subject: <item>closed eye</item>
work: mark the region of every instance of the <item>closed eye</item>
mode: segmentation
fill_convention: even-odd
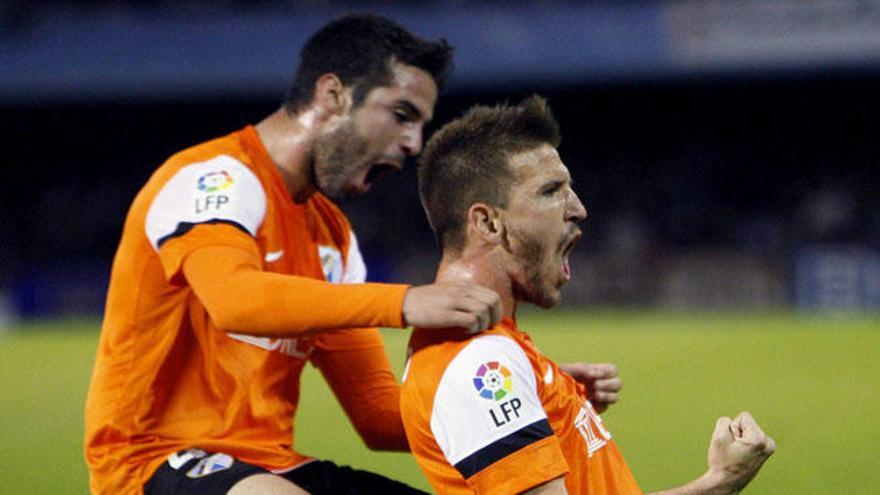
[[[562,188],[563,182],[557,181],[546,185],[541,189],[540,193],[544,196],[552,196]]]
[[[396,120],[400,123],[414,122],[423,117],[421,113],[410,101],[399,101],[394,109],[394,113]]]

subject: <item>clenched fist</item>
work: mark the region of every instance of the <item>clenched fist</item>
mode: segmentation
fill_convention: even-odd
[[[763,432],[753,417],[747,412],[742,412],[733,419],[722,417],[717,420],[708,453],[709,469],[709,476],[714,477],[719,487],[731,493],[737,493],[745,487],[757,473],[763,464],[775,451],[775,441]]]

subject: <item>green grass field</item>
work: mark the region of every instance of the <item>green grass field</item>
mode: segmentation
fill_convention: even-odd
[[[746,494],[867,494],[880,492],[880,462],[876,453],[880,440],[880,361],[880,320],[879,316],[839,317],[786,314],[751,315],[632,312],[581,312],[569,311],[524,313],[519,322],[544,352],[560,362],[584,360],[617,362],[625,382],[623,401],[602,416],[645,490],[665,488],[703,473],[708,439],[717,417],[748,409],[777,441],[778,449]],[[97,323],[92,320],[21,324],[0,338],[0,493],[86,493],[87,476],[81,454],[82,410],[97,338]],[[305,453],[377,471],[427,489],[418,467],[407,454],[370,453],[361,444],[317,372],[310,366],[304,377],[303,398],[296,424],[298,448]],[[407,332],[385,331],[392,362],[401,370]]]

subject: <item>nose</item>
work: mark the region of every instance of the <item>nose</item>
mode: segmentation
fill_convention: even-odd
[[[576,193],[572,190],[570,190],[569,197],[566,206],[566,220],[576,223],[580,223],[587,218],[588,214],[587,210]]]
[[[401,137],[401,151],[408,156],[412,157],[416,156],[421,152],[423,142],[422,132],[423,130],[421,125],[411,125],[406,128]]]

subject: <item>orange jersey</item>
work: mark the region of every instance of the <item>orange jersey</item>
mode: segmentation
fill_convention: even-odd
[[[640,489],[601,419],[587,399],[585,388],[538,351],[527,334],[517,331],[514,321],[506,317],[497,327],[476,336],[465,336],[459,331],[440,332],[416,330],[410,341],[411,353],[401,393],[401,411],[408,440],[419,465],[438,494],[515,494],[562,476],[569,494],[641,494]]]
[[[308,458],[293,449],[293,417],[297,406],[300,372],[308,359],[322,368],[343,358],[365,360],[358,365],[374,374],[395,400],[389,417],[396,417],[397,392],[381,339],[376,329],[347,330],[304,338],[258,337],[219,330],[187,283],[182,267],[190,253],[213,246],[229,246],[248,253],[262,271],[333,282],[364,282],[366,271],[347,219],[336,206],[318,192],[303,204],[293,203],[282,178],[252,126],[176,154],[157,170],[133,202],[114,262],[100,342],[86,405],[85,453],[90,472],[90,489],[95,493],[142,493],[142,486],[169,454],[188,447],[227,453],[246,462],[274,470],[288,469]],[[369,321],[400,327],[400,306],[406,286],[359,285],[381,296],[383,317]],[[326,311],[344,323],[348,309],[338,301],[328,301],[311,312]],[[271,299],[272,293],[241,294],[244,299]],[[283,308],[257,316],[269,320],[283,316]],[[339,393],[344,377],[330,385]],[[351,317],[363,321],[363,313]]]

